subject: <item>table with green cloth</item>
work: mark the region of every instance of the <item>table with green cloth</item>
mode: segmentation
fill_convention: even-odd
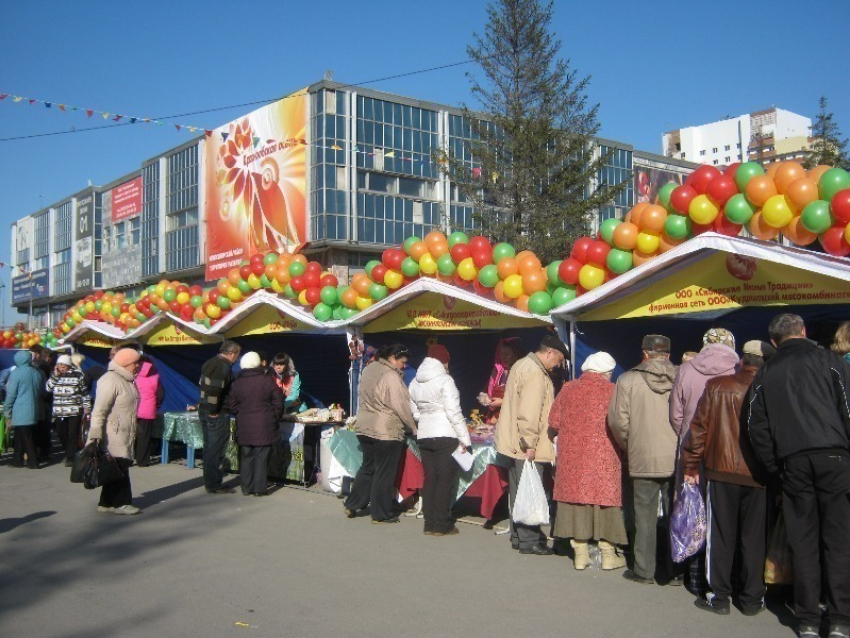
[[[178,412],[167,412],[163,414],[161,463],[166,465],[169,461],[169,442],[179,442],[187,446],[187,468],[193,469],[195,464],[195,450],[203,448],[203,433],[199,416],[197,411],[182,411]]]

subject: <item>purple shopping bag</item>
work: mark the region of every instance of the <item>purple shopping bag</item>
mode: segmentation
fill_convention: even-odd
[[[674,561],[680,563],[699,552],[705,544],[707,528],[705,505],[698,487],[684,484],[681,494],[674,507],[669,526],[671,554]]]

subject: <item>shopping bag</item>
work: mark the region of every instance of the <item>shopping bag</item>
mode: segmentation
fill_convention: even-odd
[[[513,522],[533,526],[549,524],[549,505],[541,479],[536,469],[533,461],[525,460],[512,511]]]
[[[86,489],[95,489],[98,485],[98,475],[96,458],[99,452],[98,441],[92,441],[75,454],[70,475],[70,481],[73,483],[82,483]]]
[[[685,483],[683,487],[681,494],[674,507],[670,522],[669,532],[670,536],[671,554],[674,561],[680,563],[699,552],[705,545],[707,526],[705,506],[698,486]]]
[[[765,584],[793,584],[793,572],[790,553],[787,541],[787,535],[783,512],[781,511],[771,533],[766,554],[764,573]]]

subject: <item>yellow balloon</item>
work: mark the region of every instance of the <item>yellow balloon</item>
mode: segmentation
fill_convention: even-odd
[[[238,302],[242,300],[243,296],[242,292],[240,291],[238,287],[232,286],[227,290],[227,297],[233,302]]]
[[[388,270],[385,275],[384,279],[384,283],[389,289],[394,290],[400,288],[403,282],[403,278],[401,274],[396,271],[392,270]]]
[[[848,224],[845,229],[845,233],[844,233],[846,241],[850,244],[850,224]]]
[[[285,288],[280,284],[276,278],[272,280],[272,288],[275,292],[279,293],[283,293]]]
[[[466,281],[472,281],[477,275],[477,270],[472,257],[467,257],[458,264],[457,271],[459,276]]]
[[[253,273],[251,273],[246,281],[252,289],[256,290],[261,288],[261,282],[259,278]]]
[[[584,264],[580,270],[579,275],[579,282],[581,286],[587,290],[591,290],[599,286],[604,282],[605,276],[605,272],[603,269],[591,264]],[[639,238],[637,242],[641,242]]]
[[[306,289],[303,289],[298,295],[298,300],[301,305],[309,305],[309,303],[306,297]]]
[[[79,312],[74,312],[72,316],[72,319],[77,323],[79,323],[83,321],[83,319]]]
[[[793,218],[794,214],[787,201],[784,195],[777,194],[769,198],[764,204],[762,210],[762,218],[766,224],[774,228],[783,228],[789,224]]]
[[[692,221],[698,224],[705,225],[714,222],[719,213],[718,207],[709,199],[707,195],[702,194],[695,197],[691,202],[689,206],[689,214]]]
[[[649,232],[643,231],[638,234],[637,241],[637,249],[641,252],[650,254],[656,252],[660,246],[660,239],[659,235]]]
[[[356,302],[356,305],[359,310],[365,310],[373,304],[373,300],[369,297],[362,297],[358,295]]]
[[[516,299],[524,294],[524,292],[522,276],[518,274],[514,274],[508,276],[503,283],[503,292],[505,296],[512,299]]]
[[[184,305],[189,302],[191,297],[188,292],[182,292],[177,294],[176,300],[180,305]]]
[[[155,292],[157,296],[161,297],[164,295],[165,289],[165,285],[162,283],[160,283],[155,286]]]
[[[436,273],[438,268],[437,263],[433,258],[430,253],[426,253],[420,258],[419,263],[420,271],[426,275],[432,275]]]
[[[207,304],[205,311],[208,317],[212,319],[218,319],[221,315],[221,309],[218,305],[214,304]]]

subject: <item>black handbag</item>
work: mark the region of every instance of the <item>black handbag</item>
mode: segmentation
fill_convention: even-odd
[[[94,439],[75,455],[70,478],[72,483],[82,483],[86,489],[94,489],[103,485],[123,480],[126,475],[114,457],[102,448],[99,440]]]

